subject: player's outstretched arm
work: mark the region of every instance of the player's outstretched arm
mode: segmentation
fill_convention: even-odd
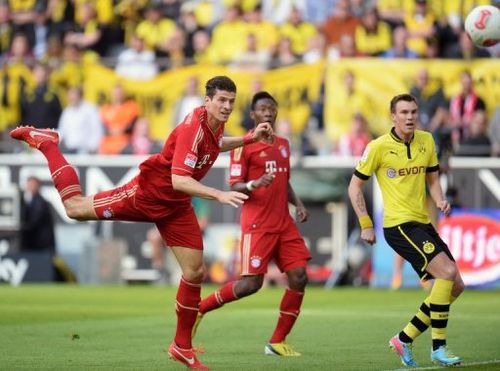
[[[172,183],[174,190],[182,192],[192,196],[194,196],[210,200],[216,200],[222,203],[237,207],[241,206],[248,197],[246,194],[239,192],[232,191],[228,192],[223,191],[210,187],[206,186],[189,176],[183,176],[172,174]]]
[[[300,223],[306,222],[308,220],[309,216],[309,211],[307,210],[302,202],[293,189],[293,188],[289,182],[288,184],[288,199],[289,203],[290,203],[296,207],[296,212]]]
[[[273,133],[272,127],[270,123],[267,122],[258,124],[256,128],[252,131],[241,137],[223,137],[221,145],[221,152],[232,150],[232,149],[264,139],[272,135]]]
[[[365,181],[361,179],[355,175],[353,175],[348,188],[348,192],[351,203],[354,210],[358,218],[361,228],[361,239],[370,244],[374,244],[376,242],[374,229],[373,227],[373,223],[367,211],[365,199],[362,191]]]

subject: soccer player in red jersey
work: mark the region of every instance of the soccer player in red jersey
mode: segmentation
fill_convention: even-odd
[[[233,191],[247,193],[249,197],[242,207],[241,222],[242,235],[240,248],[241,256],[241,278],[226,285],[202,300],[194,333],[205,313],[220,308],[225,304],[255,293],[262,287],[264,276],[267,271],[268,264],[272,258],[281,271],[287,274],[288,284],[280,305],[280,315],[275,330],[265,348],[265,355],[297,356],[301,355],[284,341],[291,330],[299,314],[307,280],[306,267],[310,254],[298,229],[289,212],[289,202],[296,207],[299,222],[305,222],[309,216],[308,212],[289,184],[290,174],[290,148],[287,140],[274,134],[250,145],[232,151],[230,165],[230,184]],[[277,102],[268,92],[259,92],[253,97],[251,105],[251,116],[257,126],[257,122],[269,122],[274,125],[277,114]]]
[[[184,364],[190,369],[207,370],[206,366],[199,361],[192,349],[191,334],[198,313],[203,272],[203,246],[201,234],[195,214],[191,205],[191,196],[214,200],[236,207],[241,206],[248,197],[244,192],[218,190],[204,185],[199,182],[212,166],[221,151],[227,151],[265,138],[273,134],[270,123],[260,123],[254,131],[243,137],[223,137],[224,125],[233,110],[236,94],[236,87],[233,81],[225,76],[218,76],[207,81],[204,105],[193,110],[172,132],[167,139],[161,152],[150,157],[141,164],[139,175],[125,185],[87,197],[83,196],[76,172],[63,156],[58,147],[59,138],[57,132],[24,126],[11,130],[11,137],[21,140],[40,150],[47,159],[54,183],[61,197],[67,214],[70,218],[82,221],[91,220],[111,220],[151,222],[155,223],[165,242],[174,252],[182,271],[176,299],[177,327],[175,337],[168,350],[170,357]]]

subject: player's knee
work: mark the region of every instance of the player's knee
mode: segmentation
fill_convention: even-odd
[[[301,269],[294,270],[293,273],[292,273],[288,275],[289,287],[294,290],[299,291],[303,291],[305,288],[308,282],[308,277],[305,269],[301,267]]]
[[[202,282],[204,275],[204,269],[202,265],[198,267],[190,267],[183,269],[183,276],[187,281],[192,282]]]
[[[451,264],[447,264],[440,269],[440,276],[442,277],[435,277],[437,278],[441,278],[447,280],[455,280],[455,278],[458,272],[456,267],[455,265],[450,263]]]
[[[242,292],[242,296],[246,296],[251,295],[259,291],[263,284],[263,277],[259,276],[254,276],[252,277],[246,277],[243,279]]]

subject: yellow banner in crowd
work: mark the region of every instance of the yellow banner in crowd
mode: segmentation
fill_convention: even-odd
[[[472,73],[475,89],[479,96],[483,98],[490,114],[497,107],[500,100],[500,63],[493,59],[485,59],[472,62],[460,61],[434,60],[430,61],[420,60],[352,59],[346,59],[327,65],[325,100],[325,110],[324,114],[326,131],[331,140],[336,140],[350,128],[353,115],[357,112],[362,113],[368,121],[370,129],[378,135],[385,133],[392,127],[389,112],[389,104],[392,97],[401,93],[409,92],[414,83],[418,71],[425,68],[429,73],[430,84],[436,87],[441,84],[447,100],[461,91],[460,76],[461,72],[467,70]],[[354,94],[346,94],[346,85],[352,81]]]
[[[310,103],[318,98],[323,70],[323,64],[299,65],[258,73],[251,73],[232,70],[224,66],[198,65],[180,68],[162,73],[153,80],[146,82],[141,82],[124,79],[116,75],[113,70],[99,65],[91,65],[85,68],[85,98],[100,105],[109,100],[109,96],[113,86],[117,83],[121,83],[129,96],[137,100],[141,108],[141,114],[149,118],[151,123],[151,133],[154,139],[163,141],[170,132],[183,118],[176,117],[177,105],[191,77],[195,76],[199,81],[198,92],[202,98],[204,94],[204,85],[207,80],[216,75],[227,75],[235,81],[238,91],[235,109],[226,127],[227,135],[242,135],[244,131],[241,126],[241,121],[254,93],[259,90],[266,90],[276,98],[280,107],[279,118],[284,122],[290,122],[292,133],[300,133],[306,125],[310,115]]]

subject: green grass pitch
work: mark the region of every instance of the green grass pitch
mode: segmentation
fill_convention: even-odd
[[[175,316],[174,308],[175,288],[140,286],[95,287],[64,285],[34,285],[15,288],[0,285],[0,370],[184,370],[183,366],[170,360],[165,351],[174,334]],[[214,370],[341,370],[393,370],[403,368],[396,356],[388,349],[387,342],[406,322],[415,311],[425,296],[425,292],[421,290],[336,289],[308,288],[301,315],[288,340],[304,356],[289,358],[265,356],[262,349],[274,329],[282,288],[264,288],[259,293],[206,315],[201,324],[194,344],[205,347],[206,353],[200,355],[201,360]],[[469,290],[453,305],[448,333],[450,349],[464,358],[464,368],[472,370],[500,370],[500,294],[499,290],[486,292]],[[422,369],[438,369],[429,360],[430,334],[426,333],[415,342],[414,353]],[[204,286],[203,295],[207,295],[214,287]]]

